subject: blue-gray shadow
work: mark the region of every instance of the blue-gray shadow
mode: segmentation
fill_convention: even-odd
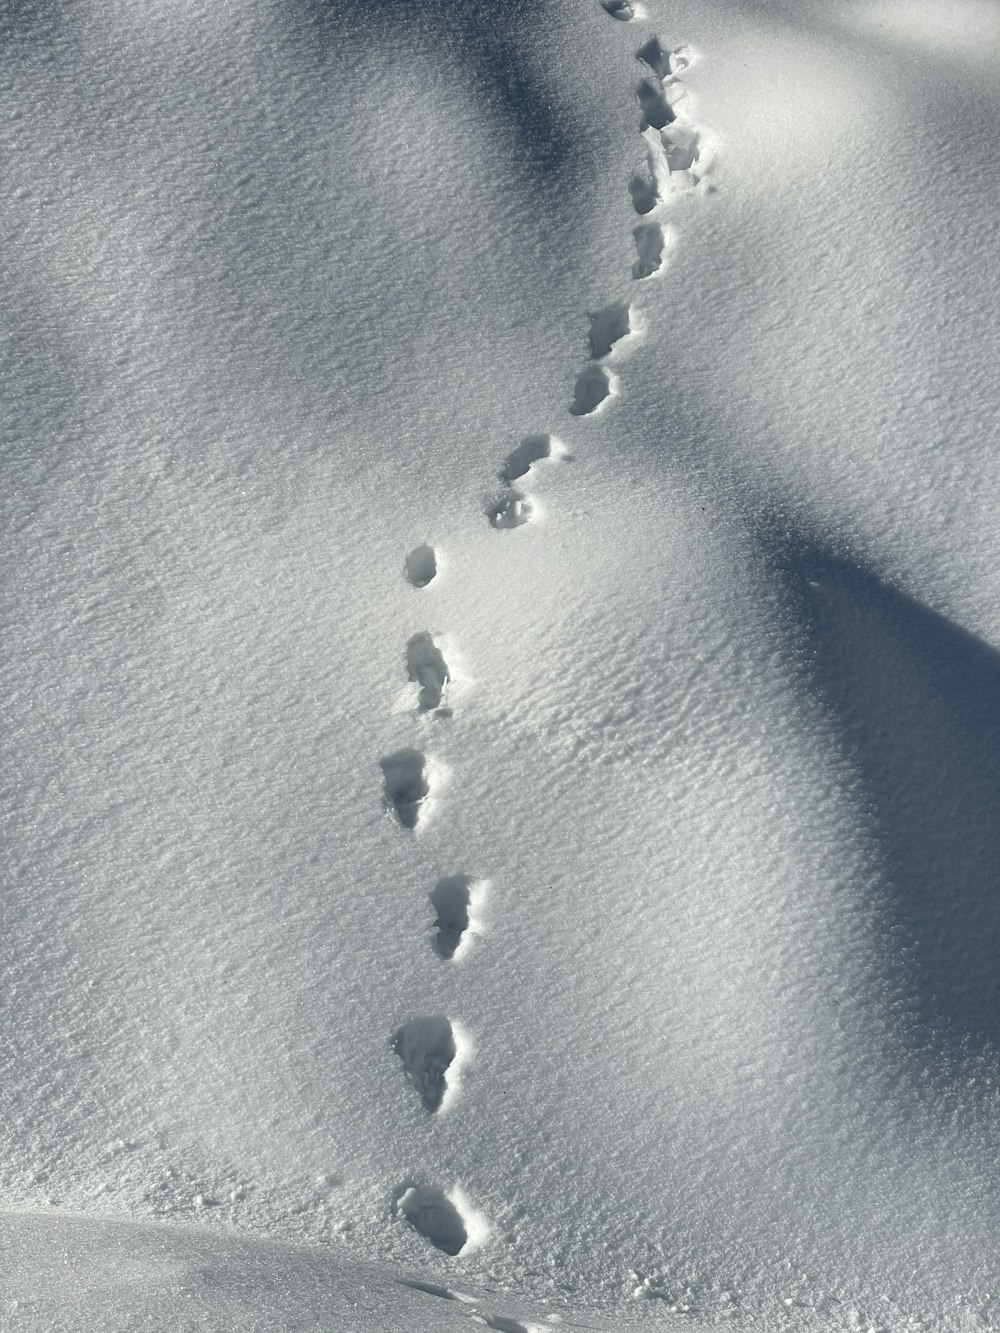
[[[13,38],[15,42],[19,41],[36,43],[49,41],[57,34],[66,16],[66,7],[57,0],[0,0],[0,40]],[[6,52],[7,44],[5,40],[4,45]]]
[[[895,919],[898,951],[908,982],[918,1042],[971,1057],[1000,1047],[1000,654],[980,638],[882,580],[869,569],[810,543],[779,542],[778,565],[798,606],[811,675],[857,768],[877,829],[890,908]]]
[[[521,162],[530,173],[543,176],[562,173],[574,158],[573,107],[556,105],[551,88],[543,86],[525,53],[542,49],[546,0],[496,0],[488,4],[455,3],[447,0],[379,0],[367,6],[347,0],[278,0],[275,6],[283,32],[295,34],[300,46],[310,52],[313,60],[334,72],[338,61],[352,50],[405,51],[420,47],[435,47],[466,67],[469,84],[480,91],[484,117],[509,126],[516,138]]]

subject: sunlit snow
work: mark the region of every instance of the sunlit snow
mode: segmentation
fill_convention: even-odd
[[[993,0],[507,0],[486,4],[418,0],[0,1],[2,158],[4,883],[0,914],[0,1329],[50,1330],[599,1328],[969,1330],[996,1326],[1000,1043],[1000,363],[997,359],[1000,27]]]

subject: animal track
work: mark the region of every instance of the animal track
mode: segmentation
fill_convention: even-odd
[[[647,65],[660,80],[666,79],[672,72],[672,60],[671,53],[663,47],[657,37],[653,36],[636,51],[636,58]]]
[[[675,120],[675,114],[667,99],[665,91],[661,83],[644,77],[637,83],[635,91],[643,117],[641,129],[649,127],[659,130],[663,129]]]
[[[431,634],[425,631],[415,635],[407,642],[406,661],[409,680],[419,684],[418,707],[420,711],[432,711],[440,706],[445,686],[450,679],[449,670],[442,653]]]
[[[511,529],[522,525],[529,521],[532,511],[531,504],[524,495],[511,488],[487,504],[486,515],[492,527],[499,529]]]
[[[628,335],[631,330],[629,303],[624,301],[611,304],[601,310],[589,314],[591,326],[589,336],[592,357],[599,360],[610,353],[615,343]]]
[[[691,63],[687,47],[668,51],[654,35],[640,45],[634,56],[650,70],[634,83],[647,159],[631,173],[628,188],[635,214],[644,219],[670,194],[698,180],[691,168],[712,158],[716,137],[707,129],[704,142],[689,123],[683,83],[674,77]],[[390,1045],[427,1113],[440,1112],[458,1085],[459,1068],[468,1051],[462,1030],[445,1016],[413,1017],[395,1032]],[[401,1217],[437,1249],[454,1257],[489,1234],[489,1223],[467,1203],[458,1186],[449,1194],[411,1180],[401,1183],[393,1194],[393,1217]],[[619,380],[602,362],[634,329],[631,303],[620,300],[588,314],[590,359],[577,376],[569,411],[574,417],[595,414],[619,388]],[[485,515],[493,528],[510,529],[523,525],[533,517],[534,503],[513,485],[541,461],[566,451],[552,435],[542,433],[525,436],[505,459],[498,475],[503,488],[485,502]],[[472,915],[485,884],[461,874],[441,877],[428,897],[434,912],[432,947],[441,960],[454,960],[477,926]],[[405,830],[415,830],[431,791],[428,760],[418,749],[403,748],[381,759],[385,804]],[[418,709],[425,713],[439,708],[450,680],[449,666],[432,632],[422,631],[408,639],[405,656],[408,679],[418,686]],[[659,222],[647,219],[632,226],[636,257],[630,269],[634,280],[647,279],[662,269],[668,237]],[[406,555],[404,573],[412,587],[424,588],[438,575],[437,553],[426,543]],[[501,1315],[469,1312],[472,1320],[501,1333],[542,1333],[542,1327]],[[623,23],[646,15],[638,0],[598,0],[607,14]],[[401,1285],[443,1300],[476,1301],[435,1283],[400,1279]],[[679,181],[669,180],[672,173],[682,173]]]
[[[600,0],[603,9],[612,17],[621,21],[631,21],[635,16],[635,9],[629,0]]]
[[[699,159],[699,137],[696,131],[689,127],[673,124],[660,135],[666,162],[671,173],[689,171]]]
[[[637,257],[632,266],[632,277],[637,280],[649,277],[658,272],[662,265],[662,255],[665,244],[665,238],[661,226],[655,222],[644,222],[637,225],[632,231]]]
[[[553,452],[553,437],[549,434],[535,434],[525,437],[506,459],[499,475],[502,480],[509,483],[525,475],[534,464],[551,456]]]
[[[379,761],[384,776],[385,800],[387,808],[393,809],[403,829],[412,830],[416,827],[422,806],[429,794],[426,758],[421,752],[411,748],[403,748]]]
[[[450,960],[455,956],[471,923],[471,912],[477,882],[465,874],[441,878],[430,894],[430,902],[436,913],[434,924],[437,934],[432,943],[434,949],[442,959]]]
[[[416,1230],[436,1247],[448,1255],[457,1256],[468,1242],[468,1230],[464,1219],[458,1207],[443,1192],[428,1186],[410,1186],[402,1187],[395,1202],[394,1211],[404,1217]]]
[[[635,212],[641,216],[650,213],[660,202],[660,190],[652,154],[649,154],[645,163],[635,169],[629,181],[628,187]]]
[[[451,1021],[444,1017],[424,1017],[411,1020],[396,1032],[392,1045],[426,1110],[433,1113],[440,1109],[448,1089],[446,1073],[455,1060],[458,1050]]]
[[[596,411],[612,392],[612,377],[609,371],[599,364],[592,362],[587,364],[579,374],[576,381],[573,400],[569,409],[570,413],[575,416],[588,415]]]
[[[435,551],[430,545],[425,544],[416,548],[407,555],[405,562],[405,576],[414,587],[420,588],[425,586],[433,580],[437,573],[437,560]]]

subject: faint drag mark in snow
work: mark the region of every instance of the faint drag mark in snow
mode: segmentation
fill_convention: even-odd
[[[406,578],[412,586],[419,588],[425,587],[436,577],[438,570],[437,556],[433,547],[427,543],[416,548],[407,555],[404,568]]]
[[[393,1039],[392,1048],[399,1057],[406,1074],[428,1112],[435,1113],[441,1109],[446,1097],[457,1085],[460,1045],[460,1039],[450,1020],[442,1016],[414,1018],[398,1030]],[[449,1069],[453,1070],[451,1080],[447,1076]]]
[[[422,712],[432,711],[440,707],[445,688],[450,679],[450,673],[442,653],[431,633],[424,631],[411,637],[407,644],[406,655],[406,664],[409,680],[419,685],[418,710]]]
[[[580,372],[575,383],[573,400],[569,408],[570,413],[575,416],[592,415],[604,405],[616,390],[614,376],[604,366],[591,362]]]
[[[598,311],[589,313],[590,324],[589,341],[592,358],[601,359],[610,354],[615,344],[629,335],[634,330],[630,320],[631,310],[628,302],[622,301],[609,305]]]
[[[501,1333],[548,1333],[548,1326],[536,1324],[524,1324],[516,1320],[496,1314],[488,1315],[472,1315],[472,1321],[481,1324],[490,1329],[497,1330]]]
[[[475,1304],[477,1298],[461,1292],[437,1284],[416,1279],[396,1279],[399,1285],[431,1296],[450,1301],[455,1301],[467,1304]]]
[[[433,927],[437,933],[432,942],[433,949],[442,959],[451,960],[464,949],[469,933],[474,933],[476,925],[474,914],[480,904],[486,885],[481,881],[477,881],[466,875],[455,875],[441,878],[429,896],[436,915]]]
[[[637,280],[648,278],[660,271],[663,263],[663,256],[666,240],[663,230],[659,223],[651,221],[640,223],[632,231],[637,257],[632,266],[632,277]]]
[[[564,447],[551,434],[541,433],[527,436],[521,442],[508,456],[499,474],[501,480],[507,483],[513,482],[528,473],[535,463],[564,454]]]
[[[412,748],[403,748],[383,758],[379,763],[383,773],[386,807],[395,813],[402,828],[412,831],[416,827],[423,807],[430,793],[427,759],[424,754]]]
[[[484,1218],[471,1207],[461,1191],[456,1189],[447,1194],[433,1187],[407,1182],[397,1188],[393,1203],[393,1215],[402,1217],[420,1234],[444,1253],[455,1256],[468,1246],[481,1244],[489,1234],[490,1229]]]
[[[532,518],[533,504],[520,492],[510,488],[487,503],[485,513],[491,526],[502,530],[516,528],[528,522]]]

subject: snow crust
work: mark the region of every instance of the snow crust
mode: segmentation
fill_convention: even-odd
[[[153,1328],[173,1327],[193,1269],[209,1326],[405,1328],[551,1322],[553,1300],[583,1322],[687,1319],[745,1327],[965,1330],[997,1324],[1000,784],[997,150],[1000,92],[996,7],[978,0],[682,1],[326,4],[316,0],[131,0],[95,7],[39,2],[2,7],[3,537],[4,878],[0,943],[0,1223],[10,1242],[10,1326],[107,1329],[123,1291]],[[499,1297],[475,1308],[398,1285],[399,1278]],[[310,1274],[302,1309],[281,1306],[281,1273]],[[355,1325],[336,1324],[349,1301],[369,1302]]]

